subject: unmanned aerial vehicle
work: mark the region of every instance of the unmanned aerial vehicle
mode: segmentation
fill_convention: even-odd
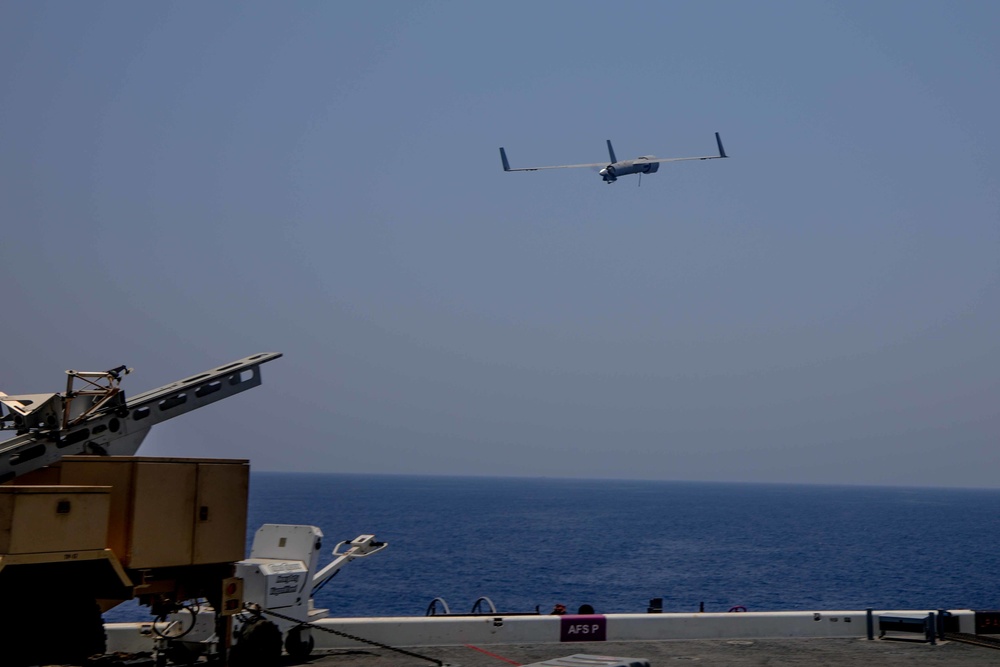
[[[511,168],[504,147],[499,148],[504,172],[525,171],[534,171],[546,169],[579,168],[600,168],[599,173],[605,183],[612,184],[621,176],[632,174],[639,174],[641,183],[641,175],[654,173],[658,171],[660,163],[693,160],[703,160],[723,158],[728,157],[723,147],[719,133],[715,132],[715,136],[718,148],[718,155],[688,157],[658,158],[654,156],[642,156],[632,160],[618,161],[610,140],[607,141],[610,163],[600,163],[561,165],[525,168]]]

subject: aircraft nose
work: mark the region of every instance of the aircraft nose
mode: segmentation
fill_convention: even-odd
[[[599,175],[603,176],[607,176],[608,174],[608,170],[607,168],[603,168],[599,171]]]

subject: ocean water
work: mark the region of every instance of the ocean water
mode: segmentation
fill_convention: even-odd
[[[384,551],[349,564],[317,594],[317,604],[337,616],[423,615],[433,598],[442,597],[454,612],[468,613],[479,596],[488,596],[501,612],[549,611],[558,602],[573,611],[585,602],[601,613],[644,613],[650,598],[663,598],[665,611],[725,611],[737,605],[752,611],[886,608],[1000,608],[1000,491],[631,481],[252,473],[247,541],[262,523],[312,524],[324,530],[324,565],[334,544],[368,532],[390,545]],[[107,621],[145,619],[145,609],[125,604],[105,615]]]
[[[317,525],[325,532],[325,552],[337,542],[370,532],[390,546],[377,555],[348,564],[317,596],[317,605],[330,609],[333,616],[423,614],[434,597],[442,597],[454,612],[469,612],[478,596],[488,596],[500,611],[523,612],[564,604],[572,611],[585,602],[600,612],[645,612],[650,599],[660,597],[668,611],[721,611],[742,605],[751,611],[886,608],[1000,608],[1000,491],[588,480],[426,477],[256,473],[252,479],[249,524],[251,531],[263,523],[299,523]]]

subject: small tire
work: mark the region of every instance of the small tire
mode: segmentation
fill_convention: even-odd
[[[309,629],[302,626],[297,626],[288,631],[284,646],[288,655],[298,659],[303,659],[307,657],[312,653],[315,643],[314,639]]]
[[[238,634],[238,641],[231,651],[230,662],[233,667],[276,667],[280,660],[282,648],[282,638],[280,630],[273,622],[260,618],[255,618],[243,625]]]
[[[14,633],[13,641],[5,640],[3,657],[0,661],[4,666],[51,665],[82,665],[91,657],[105,654],[106,637],[100,608],[95,599],[84,593],[62,590],[61,612],[63,620],[60,626],[58,641],[53,641],[49,626],[44,622],[43,604],[55,597],[50,595],[42,595],[15,609],[20,616],[10,628]]]
[[[64,634],[62,643],[73,645],[65,650],[64,655],[75,661],[81,661],[96,655],[103,655],[106,650],[106,634],[100,607],[95,599],[85,594],[76,599],[70,623],[62,625],[66,633],[67,625],[71,624],[76,627],[71,638]]]

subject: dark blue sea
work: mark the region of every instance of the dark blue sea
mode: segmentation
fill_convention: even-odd
[[[347,565],[317,596],[317,606],[329,608],[334,616],[422,615],[435,597],[443,598],[454,612],[468,612],[479,596],[489,596],[501,612],[549,611],[558,602],[574,610],[585,602],[601,613],[644,613],[651,598],[662,598],[665,611],[725,611],[737,605],[751,610],[1000,608],[1000,490],[848,487],[680,482],[255,473],[251,477],[248,544],[253,531],[263,523],[312,524],[323,529],[325,554],[338,542],[369,532],[390,545],[383,552]],[[106,620],[122,620],[129,608],[106,615]]]

